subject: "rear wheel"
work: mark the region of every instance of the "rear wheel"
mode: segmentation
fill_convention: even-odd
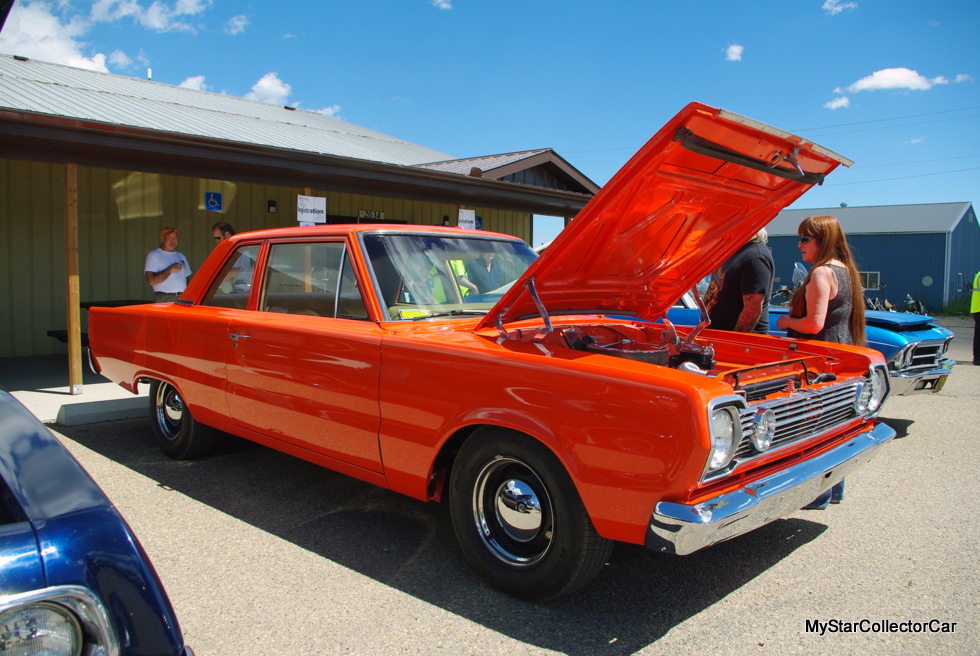
[[[492,585],[512,595],[535,601],[549,601],[574,592],[589,583],[605,565],[614,543],[598,535],[570,478],[558,459],[542,444],[525,435],[502,429],[490,428],[475,433],[461,448],[456,459],[450,483],[450,510],[456,535],[468,560]]]
[[[175,459],[187,459],[205,456],[212,450],[218,433],[215,429],[197,422],[185,405],[182,397],[177,389],[171,384],[161,381],[152,381],[149,390],[150,416],[155,438],[160,449],[168,456]]]

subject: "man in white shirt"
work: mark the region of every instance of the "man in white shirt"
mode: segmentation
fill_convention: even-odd
[[[144,268],[148,282],[154,289],[154,302],[172,302],[177,300],[186,287],[186,282],[192,271],[185,256],[177,251],[178,237],[179,233],[175,228],[168,226],[162,229],[160,233],[161,247],[148,253],[146,259]]]

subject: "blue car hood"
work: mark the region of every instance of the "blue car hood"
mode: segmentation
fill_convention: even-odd
[[[0,474],[28,518],[35,522],[87,509],[102,507],[113,507],[111,503],[83,469],[48,430],[15,399],[8,392],[0,391]]]

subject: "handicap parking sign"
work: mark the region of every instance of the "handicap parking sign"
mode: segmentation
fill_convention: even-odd
[[[222,194],[219,192],[205,192],[205,209],[209,211],[222,211]]]

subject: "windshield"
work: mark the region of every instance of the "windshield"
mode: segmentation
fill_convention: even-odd
[[[368,234],[363,237],[364,249],[377,286],[382,304],[391,320],[411,320],[458,315],[486,314],[504,293],[524,272],[537,256],[524,242],[491,238],[398,234]]]

